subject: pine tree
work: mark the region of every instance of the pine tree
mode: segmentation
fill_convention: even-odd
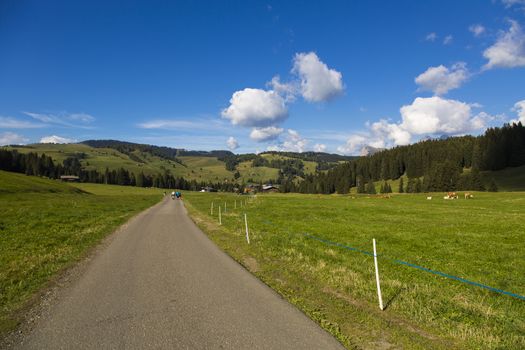
[[[403,177],[400,178],[400,179],[398,191],[400,193],[404,193],[404,188]]]
[[[366,193],[365,182],[363,178],[359,175],[356,181],[357,181],[357,193]]]
[[[497,192],[498,190],[497,186],[494,180],[495,179],[491,179],[491,180],[488,187],[488,191],[491,192]]]
[[[372,180],[370,180],[367,185],[366,190],[367,193],[370,194],[376,194],[376,191],[374,183]]]

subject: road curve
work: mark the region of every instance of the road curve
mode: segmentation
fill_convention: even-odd
[[[109,244],[95,256],[78,279],[60,291],[58,299],[47,313],[38,320],[28,335],[23,336],[15,348],[26,349],[343,349],[334,338],[216,247],[189,218],[181,201],[166,199],[160,204],[141,214],[116,233]]]

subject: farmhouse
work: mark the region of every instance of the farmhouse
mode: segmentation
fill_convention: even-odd
[[[62,181],[75,182],[79,182],[79,178],[78,176],[68,175],[61,175],[60,178]]]
[[[217,192],[217,190],[215,188],[208,186],[204,187],[202,187],[200,192]]]
[[[275,185],[269,184],[267,184],[262,186],[262,192],[270,192],[272,193],[279,192],[279,187]]]

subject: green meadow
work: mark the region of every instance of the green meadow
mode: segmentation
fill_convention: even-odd
[[[23,309],[31,304],[32,296],[46,286],[62,271],[86,255],[87,251],[135,214],[153,205],[161,199],[163,190],[89,184],[68,185],[57,181],[0,171],[0,334],[13,329],[21,319]]]
[[[288,194],[267,194],[254,197],[212,193],[184,193],[187,206],[192,217],[220,247],[337,337],[349,348],[398,348],[445,349],[454,348],[525,349],[525,300],[501,294],[401,264],[396,259],[525,296],[525,193],[474,193],[474,199],[443,200],[443,194],[432,194],[432,200],[426,200],[427,194],[409,195],[394,195],[390,198],[363,195],[327,196]],[[372,252],[372,238],[377,240],[384,311],[379,310],[372,256],[354,250]],[[251,245],[246,243],[243,217],[247,213]],[[222,211],[222,225],[218,224],[218,206]]]

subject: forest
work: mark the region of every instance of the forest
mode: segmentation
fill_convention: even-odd
[[[492,171],[525,165],[525,127],[520,123],[496,128],[490,128],[482,135],[476,137],[472,136],[453,137],[443,140],[427,140],[406,146],[400,146],[386,150],[342,164],[328,171],[306,176],[304,180],[297,182],[291,177],[281,180],[281,192],[319,193],[347,193],[351,187],[357,187],[357,193],[374,193],[373,182],[399,179],[402,175],[406,175],[407,182],[400,181],[399,192],[426,192],[468,190],[496,190],[494,182],[483,184],[480,175],[480,171],[490,170]],[[383,184],[387,194],[391,188]]]

